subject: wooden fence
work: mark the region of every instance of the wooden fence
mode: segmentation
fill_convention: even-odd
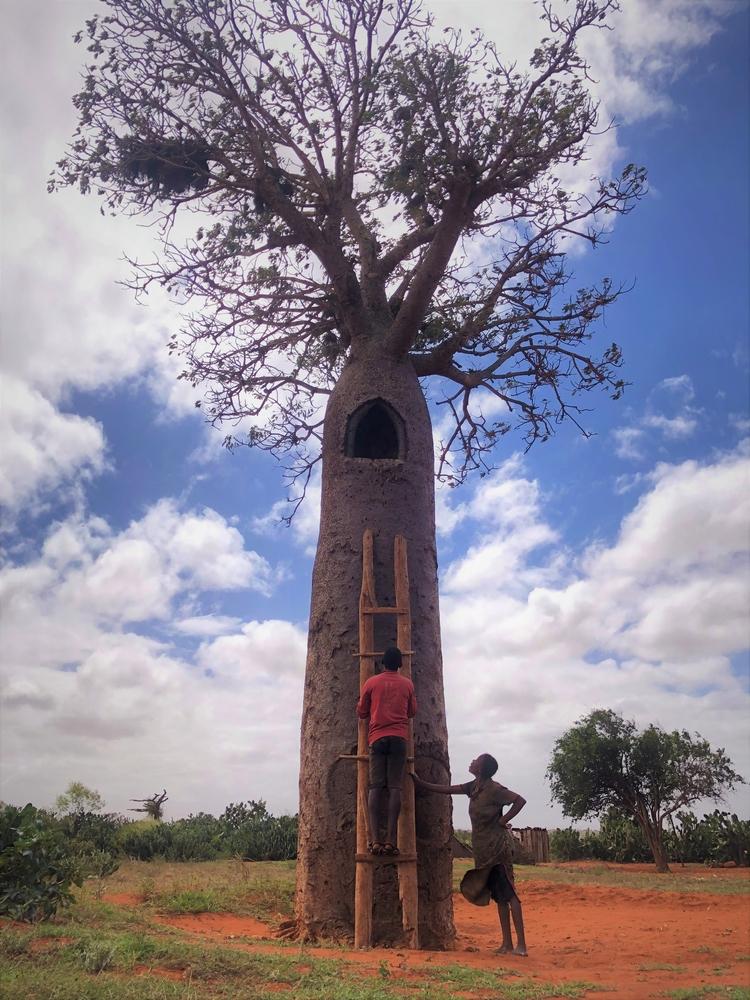
[[[512,834],[519,840],[522,847],[527,854],[534,859],[534,863],[541,863],[550,861],[549,842],[549,837],[546,829],[534,827],[535,828],[512,828]]]

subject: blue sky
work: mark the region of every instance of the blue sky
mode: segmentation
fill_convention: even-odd
[[[50,197],[45,178],[71,134],[79,52],[68,40],[92,8],[87,2],[20,4],[8,7],[14,47],[4,69],[9,102],[4,150],[2,470],[3,723],[1,799],[48,804],[74,779],[96,787],[114,810],[166,786],[172,815],[221,810],[228,801],[264,797],[274,811],[294,811],[305,631],[317,514],[315,489],[290,529],[277,524],[284,487],[278,465],[262,454],[222,451],[221,434],[205,427],[164,346],[180,317],[175,306],[159,298],[139,306],[115,282],[127,275],[122,252],[148,252],[149,234],[129,220],[101,218],[96,203],[69,192]],[[439,494],[438,517],[446,691],[453,774],[460,778],[474,754],[487,749],[500,757],[503,780],[526,795],[528,823],[555,826],[563,819],[550,800],[543,774],[555,736],[587,710],[608,705],[639,721],[697,730],[729,752],[741,772],[750,776],[748,737],[749,344],[748,339],[748,3],[725,0],[628,0],[611,34],[591,42],[590,55],[604,112],[623,123],[592,146],[590,170],[606,172],[632,160],[648,167],[652,191],[632,215],[616,223],[609,245],[574,257],[575,280],[583,285],[606,274],[635,286],[606,316],[598,341],[622,344],[629,388],[620,403],[597,398],[584,423],[595,435],[586,441],[570,427],[524,455],[511,435],[499,444],[494,475]],[[507,53],[523,57],[537,28],[534,7],[522,0],[496,5],[433,0],[440,23],[482,27]],[[747,814],[748,796],[741,791],[730,802]]]

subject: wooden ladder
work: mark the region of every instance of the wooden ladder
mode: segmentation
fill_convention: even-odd
[[[359,720],[358,732],[357,763],[356,873],[355,884],[355,947],[366,948],[372,945],[373,865],[378,864],[397,864],[404,939],[404,947],[418,949],[418,896],[414,785],[406,772],[404,776],[398,831],[399,856],[374,856],[366,851],[368,840],[376,840],[375,831],[369,831],[367,802],[369,781],[368,720]],[[397,622],[397,645],[402,653],[402,676],[412,679],[411,620],[406,538],[398,534],[394,540],[395,607],[379,606],[376,600],[373,561],[373,534],[367,529],[363,536],[362,579],[359,607],[359,659],[360,689],[374,672],[375,658],[384,654],[374,650],[374,615],[393,614]],[[407,772],[412,771],[414,758],[413,726],[410,720],[407,744]]]

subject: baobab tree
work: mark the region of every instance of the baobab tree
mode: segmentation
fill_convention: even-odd
[[[142,799],[130,799],[142,804],[138,807],[131,807],[129,811],[133,811],[144,812],[152,819],[159,821],[163,820],[164,804],[168,799],[165,788],[161,794],[157,793],[148,798]]]
[[[581,396],[597,388],[621,396],[620,351],[614,343],[592,354],[589,343],[598,318],[623,290],[609,281],[571,292],[565,250],[572,241],[598,244],[615,216],[628,212],[644,191],[644,172],[629,164],[616,179],[571,180],[597,124],[597,108],[587,88],[587,68],[575,45],[581,32],[604,26],[616,0],[586,0],[540,7],[549,31],[524,69],[505,63],[480,33],[436,32],[419,0],[104,0],[107,13],[90,19],[78,37],[90,54],[81,91],[74,97],[80,123],[51,186],[75,185],[102,198],[102,210],[146,216],[162,236],[154,262],[133,262],[136,292],[160,284],[195,307],[171,342],[210,422],[227,427],[227,445],[247,444],[285,456],[301,495],[316,462],[322,458],[321,526],[313,576],[301,752],[299,853],[296,919],[301,936],[346,932],[351,929],[354,868],[354,772],[339,756],[356,746],[356,612],[363,528],[374,531],[378,597],[393,600],[390,556],[395,531],[408,538],[414,649],[413,673],[420,710],[415,726],[416,766],[430,780],[445,781],[448,765],[440,644],[435,541],[433,436],[425,389],[440,419],[437,475],[453,483],[489,468],[497,441],[516,426],[527,444],[548,439],[560,422],[581,423]],[[449,806],[433,795],[417,802],[421,941],[446,946],[453,937]],[[393,901],[385,886],[378,894],[375,937],[387,935]]]

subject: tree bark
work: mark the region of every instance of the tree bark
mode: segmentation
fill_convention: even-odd
[[[671,870],[668,863],[668,857],[664,847],[661,829],[643,821],[638,819],[652,854],[657,873],[670,873]]]
[[[416,768],[430,781],[445,782],[449,776],[440,637],[435,533],[433,440],[428,410],[411,361],[384,356],[382,341],[354,352],[330,398],[324,428],[320,532],[313,574],[301,742],[300,807],[296,903],[296,930],[301,937],[349,936],[353,933],[356,805],[356,769],[352,760],[340,760],[338,755],[356,753],[357,723],[355,708],[359,691],[358,612],[362,567],[362,535],[367,527],[374,533],[376,596],[381,605],[394,606],[393,547],[396,533],[407,539],[412,620],[413,676],[419,710],[414,725]],[[418,799],[416,809],[419,892],[419,939],[424,948],[450,948],[454,939],[451,893],[451,808],[449,796],[431,796]],[[377,399],[385,402],[401,425],[399,458],[351,457],[351,419],[361,405]],[[397,943],[402,929],[395,866],[376,866],[372,943]],[[378,615],[375,622],[375,648],[380,651],[396,641],[396,617]]]

